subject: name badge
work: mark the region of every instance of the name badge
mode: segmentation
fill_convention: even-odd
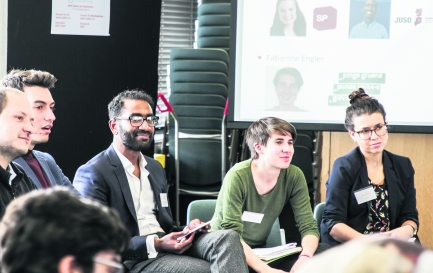
[[[161,205],[163,207],[167,207],[169,206],[168,202],[167,193],[160,193]]]
[[[264,214],[260,213],[251,212],[247,211],[244,211],[242,215],[241,220],[247,222],[251,222],[260,224],[264,216]]]
[[[355,191],[354,194],[358,204],[359,205],[372,200],[376,199],[376,194],[373,188],[373,186],[368,186],[368,187]]]

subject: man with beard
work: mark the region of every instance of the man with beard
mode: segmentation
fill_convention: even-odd
[[[239,237],[235,232],[227,230],[208,233],[204,232],[193,233],[185,239],[179,239],[203,222],[195,218],[183,230],[175,225],[171,213],[167,196],[168,187],[164,171],[159,162],[142,154],[140,151],[150,146],[154,133],[154,128],[158,121],[152,110],[154,105],[152,98],[144,92],[137,90],[126,90],[117,95],[108,105],[109,119],[109,126],[113,136],[113,141],[110,147],[96,156],[77,170],[73,184],[82,195],[93,198],[117,210],[123,222],[129,230],[131,236],[129,246],[123,257],[125,266],[132,272],[248,272]]]
[[[20,167],[11,161],[21,155],[26,154],[29,148],[33,128],[31,123],[33,119],[30,106],[24,94],[18,90],[11,88],[0,88],[0,218],[2,217],[7,205],[18,196],[30,191],[36,188]]]

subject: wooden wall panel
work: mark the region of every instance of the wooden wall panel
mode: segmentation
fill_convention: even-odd
[[[433,188],[431,184],[433,177],[432,158],[429,156],[433,154],[433,135],[421,134],[403,134],[391,133],[389,139],[386,149],[394,153],[409,157],[411,160],[415,170],[415,185],[417,192],[417,205],[419,213],[420,225],[419,236],[424,246],[433,248],[433,236],[431,236],[433,229],[433,212],[430,207],[432,203],[431,199],[433,195]],[[322,158],[321,183],[321,200],[324,201],[326,196],[326,189],[325,184],[328,178],[333,163],[336,158],[351,150],[355,145],[346,132],[323,132]]]

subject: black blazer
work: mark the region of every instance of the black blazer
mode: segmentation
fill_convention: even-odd
[[[338,223],[344,223],[362,233],[368,222],[369,202],[358,205],[355,196],[353,192],[369,186],[367,169],[364,157],[358,148],[335,160],[329,179],[327,183],[326,204],[321,224],[321,232],[322,242],[335,245],[340,243],[331,237],[329,233],[332,227]],[[396,155],[387,151],[383,151],[383,160],[385,180],[389,196],[389,207],[390,229],[398,228],[405,220],[414,220],[418,225],[418,212],[416,208],[416,194],[414,184],[414,170],[409,158]]]
[[[9,180],[11,175],[10,172],[4,169],[0,165],[0,219],[2,218],[9,203],[13,201],[17,197],[38,188],[32,183],[31,179],[27,176],[22,168],[18,164],[11,162],[10,166],[16,174],[16,176],[9,185]]]
[[[78,169],[73,180],[73,186],[84,196],[89,197],[115,209],[119,214],[121,219],[129,231],[131,236],[130,242],[127,251],[123,254],[125,260],[139,260],[148,259],[148,253],[146,245],[146,236],[139,236],[139,232],[137,218],[130,189],[123,166],[113,147],[111,145],[108,149],[100,153]],[[161,206],[160,193],[167,193],[168,188],[164,170],[159,162],[149,157],[145,156],[147,163],[146,168],[149,172],[149,180],[153,191],[156,204],[155,212],[159,223],[163,230],[168,233],[177,228],[173,220],[170,208]]]

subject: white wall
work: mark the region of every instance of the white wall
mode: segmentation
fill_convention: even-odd
[[[0,1],[0,78],[1,78],[6,74],[7,66],[7,12],[7,8],[8,0],[4,0],[6,1]]]

